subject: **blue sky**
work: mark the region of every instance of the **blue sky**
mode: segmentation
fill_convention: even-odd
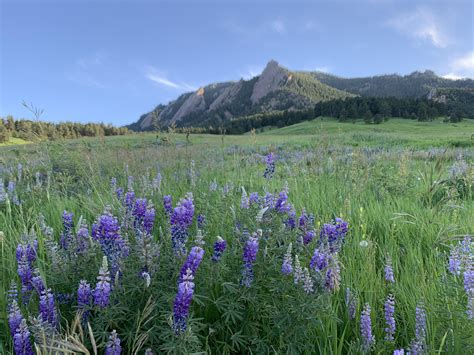
[[[259,73],[271,58],[290,69],[319,70],[347,77],[392,73],[406,74],[416,70],[432,69],[440,75],[452,77],[474,77],[473,4],[472,0],[428,1],[353,0],[339,1],[197,1],[122,1],[118,0],[86,1],[75,0],[49,1],[0,0],[0,116],[32,117],[20,104],[24,100],[44,109],[43,120],[56,121],[106,122],[120,125],[130,123],[160,103],[166,103],[182,93],[212,82],[248,78]]]

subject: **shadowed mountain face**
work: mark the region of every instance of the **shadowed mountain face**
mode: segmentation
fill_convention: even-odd
[[[152,111],[141,116],[139,120],[128,127],[137,131],[154,129],[171,125],[175,125],[179,127],[190,126],[206,126],[210,121],[214,124],[222,124],[232,119],[256,113],[280,110],[296,110],[312,108],[318,102],[357,96],[392,97],[428,97],[442,101],[444,96],[439,93],[451,89],[473,92],[474,88],[474,81],[469,79],[463,80],[451,80],[438,77],[432,71],[417,72],[404,76],[392,75],[347,79],[319,72],[313,72],[291,71],[281,66],[276,61],[271,60],[260,75],[248,80],[210,84],[200,88],[196,92],[185,93],[166,105],[159,105]]]

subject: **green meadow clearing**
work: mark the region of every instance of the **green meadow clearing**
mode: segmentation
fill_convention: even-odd
[[[125,354],[144,354],[147,348],[156,353],[270,353],[307,354],[390,353],[397,349],[421,353],[474,353],[473,290],[465,286],[473,267],[474,201],[474,120],[454,124],[393,119],[380,125],[342,123],[326,118],[257,133],[235,136],[195,134],[152,133],[6,146],[0,148],[0,324],[0,353],[11,353],[12,339],[8,325],[9,305],[15,299],[31,333],[32,344],[45,353],[54,351],[85,353],[103,352],[111,331],[116,330]],[[182,265],[189,255],[174,255],[173,223],[163,206],[164,195],[172,195],[173,207],[190,192],[194,208],[191,223],[185,227],[187,253],[194,247],[205,250],[202,262],[192,275],[193,293],[183,330],[177,331],[176,305]],[[111,290],[108,306],[99,306],[92,294],[87,304],[78,304],[78,287],[82,279],[95,291],[103,258],[118,265],[117,273],[110,275]],[[109,213],[117,218],[120,236],[129,250],[116,261],[102,243],[104,236],[91,227]],[[39,290],[30,279],[19,276],[17,246],[31,244],[38,241],[34,259],[26,264],[33,275],[40,277],[46,291]],[[336,217],[348,222],[348,230],[331,250],[325,236],[325,224],[333,226]],[[146,199],[147,211],[154,209],[154,223],[145,239],[138,213],[138,199]],[[41,305],[47,294],[52,295],[57,322],[41,321]],[[387,331],[386,301],[390,294],[394,299],[394,329]],[[85,230],[89,231],[82,241],[86,252],[60,243],[65,236],[76,240]],[[228,242],[218,262],[213,260],[217,235]],[[274,176],[263,177],[269,152],[275,155]],[[314,266],[315,249],[327,257],[327,265]],[[249,241],[259,245],[254,259],[247,261]],[[73,227],[65,228],[62,212],[73,213]],[[291,261],[292,273],[282,273],[283,260]],[[394,282],[385,279],[387,264],[393,268]],[[374,340],[367,343],[367,319]],[[449,266],[450,257],[459,261],[454,271]],[[250,194],[258,192],[258,200],[248,202]],[[6,297],[12,286],[18,296]],[[197,224],[198,215],[205,216],[205,223]],[[308,242],[304,239],[308,232],[315,232]],[[151,256],[146,250],[160,251]]]

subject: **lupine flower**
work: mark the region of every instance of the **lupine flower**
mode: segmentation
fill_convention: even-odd
[[[45,290],[45,286],[38,269],[34,269],[33,273],[34,275],[31,279],[31,284],[40,296],[42,292],[43,291]]]
[[[150,276],[155,273],[159,266],[160,248],[158,244],[154,242],[152,236],[146,232],[144,233],[140,232],[137,236],[137,245],[139,253],[139,258],[143,266],[143,271],[148,273]]]
[[[105,355],[120,355],[122,351],[121,345],[120,344],[121,342],[115,330],[113,330],[109,336],[109,340],[106,346],[105,353]]]
[[[172,204],[172,196],[170,195],[165,195],[163,199],[163,204],[165,212],[168,217],[168,219],[171,215],[173,211]]]
[[[464,280],[464,288],[467,295],[468,301],[467,314],[469,319],[473,319],[474,317],[474,267],[470,262],[463,274]]]
[[[356,296],[353,294],[349,288],[346,288],[345,301],[346,306],[348,310],[348,315],[349,319],[353,320],[356,316],[357,300]]]
[[[34,355],[31,344],[30,339],[30,333],[27,326],[26,320],[22,319],[21,323],[19,325],[13,338],[13,345],[15,352],[15,354],[20,355]]]
[[[292,273],[293,271],[293,267],[292,248],[292,243],[289,243],[286,253],[285,253],[281,269],[281,271],[284,275],[288,275]]]
[[[91,299],[92,295],[91,288],[90,284],[85,280],[81,280],[78,289],[77,293],[77,297],[78,307],[82,309],[83,309],[89,306],[90,304]]]
[[[131,211],[133,208],[134,207],[135,195],[134,191],[129,188],[129,191],[125,194],[124,205],[126,207],[127,211]]]
[[[66,211],[64,211],[62,216],[63,220],[63,231],[60,237],[60,242],[63,249],[67,250],[72,242],[73,234],[72,235],[74,225],[73,220],[73,212],[69,213]]]
[[[340,282],[340,269],[339,264],[337,260],[334,260],[330,267],[329,266],[326,272],[325,283],[324,285],[326,289],[332,292],[336,292],[339,288]]]
[[[372,333],[371,311],[370,304],[366,303],[362,312],[360,320],[360,326],[362,342],[362,348],[364,352],[369,352],[372,347],[375,343],[375,337]]]
[[[14,300],[9,304],[8,311],[8,322],[12,338],[15,334],[23,319],[23,317],[19,308],[16,300]]]
[[[203,230],[205,226],[207,222],[206,223],[206,219],[205,215],[201,214],[199,214],[196,219],[197,219],[197,225],[198,229]]]
[[[288,217],[284,222],[285,225],[288,229],[293,230],[296,226],[296,213],[292,206],[290,211],[288,211]]]
[[[303,270],[300,263],[298,255],[295,255],[294,272],[294,284],[296,285],[300,283],[303,279]]]
[[[189,309],[192,299],[194,291],[195,286],[193,282],[193,273],[189,268],[185,274],[182,282],[178,286],[178,291],[174,302],[173,313],[173,328],[176,334],[178,335],[185,331],[187,327],[187,318],[189,313]]]
[[[250,205],[258,204],[259,202],[259,197],[258,192],[252,192],[251,194],[250,192],[249,199]]]
[[[188,270],[191,270],[193,277],[199,266],[202,261],[204,255],[204,251],[201,247],[197,246],[196,246],[191,249],[191,250],[186,259],[181,269],[180,274],[178,279],[178,283],[184,282],[183,281],[183,280]]]
[[[40,316],[43,322],[49,322],[53,327],[57,327],[59,320],[57,314],[55,303],[54,296],[51,291],[51,289],[47,289],[42,292],[39,302],[39,306]]]
[[[273,208],[274,208],[275,204],[275,197],[272,193],[268,192],[267,192],[264,198],[264,206],[262,207]]]
[[[241,209],[249,209],[250,205],[250,201],[245,191],[245,190],[242,191],[241,202],[241,206],[240,204]]]
[[[98,218],[97,222],[92,225],[92,238],[99,243],[103,252],[107,257],[111,265],[111,270],[113,274],[120,270],[120,265],[121,259],[128,256],[129,252],[129,248],[126,242],[122,237],[120,233],[120,226],[116,217],[113,216],[109,213],[106,212]]]
[[[17,286],[16,282],[12,280],[10,284],[10,287],[7,293],[7,298],[8,310],[13,301],[14,301],[18,303],[18,293]]]
[[[425,310],[423,304],[419,304],[416,308],[415,331],[415,337],[410,345],[410,354],[422,354],[425,352],[426,344],[426,315]]]
[[[279,194],[279,196],[276,201],[274,207],[277,212],[283,213],[287,213],[291,211],[292,207],[292,206],[288,201],[288,196],[287,192],[283,190]]]
[[[404,349],[396,349],[395,351],[394,349],[393,355],[405,355],[405,353]]]
[[[216,191],[218,187],[218,185],[216,181],[217,180],[213,180],[210,184],[209,189],[211,191]]]
[[[273,177],[275,170],[275,156],[273,152],[271,152],[266,155],[265,160],[266,167],[264,172],[263,175],[266,179],[270,179]]]
[[[19,244],[16,251],[16,257],[18,266],[17,271],[22,283],[22,288],[23,294],[33,290],[32,280],[34,273],[33,267],[33,263],[37,257],[38,243],[36,239],[31,243],[23,244]]]
[[[194,214],[194,206],[193,202],[192,195],[191,195],[181,200],[177,207],[175,207],[172,214],[170,218],[171,229],[171,233],[173,249],[176,255],[182,254],[186,254],[186,249],[185,244],[188,238],[189,234],[188,228],[191,226]]]
[[[320,232],[320,243],[329,243],[330,251],[333,252],[338,251],[343,243],[348,230],[348,223],[343,220],[337,217],[334,222],[330,224],[324,224]]]
[[[306,293],[312,293],[314,290],[313,285],[313,281],[309,272],[308,268],[304,268],[303,277],[303,288]]]
[[[321,250],[317,248],[314,251],[313,255],[310,262],[310,268],[317,271],[321,271],[325,269],[328,265],[330,260],[331,260],[331,256]]]
[[[217,236],[217,240],[214,244],[214,248],[213,246],[214,252],[212,258],[212,259],[214,262],[218,262],[226,248],[227,244],[226,240],[225,240],[219,236]]]
[[[384,269],[385,279],[386,281],[391,283],[395,283],[394,275],[392,266],[391,261],[389,258],[386,265]]]
[[[257,255],[259,247],[259,241],[258,236],[255,232],[253,235],[249,237],[244,247],[243,255],[243,259],[244,263],[242,273],[242,279],[241,284],[249,288],[254,278],[253,269],[253,265],[256,260]]]
[[[120,187],[115,190],[115,191],[117,198],[117,199],[121,200],[124,192],[123,188],[120,188]]]
[[[94,303],[98,306],[102,308],[108,306],[111,289],[109,272],[108,269],[107,257],[104,256],[103,259],[102,265],[99,271],[99,276],[97,277],[98,283],[97,281],[96,287],[93,293]]]
[[[384,305],[385,315],[386,328],[385,329],[385,340],[391,342],[395,341],[394,340],[394,336],[396,328],[395,317],[394,319],[395,307],[395,300],[393,295],[389,294]]]

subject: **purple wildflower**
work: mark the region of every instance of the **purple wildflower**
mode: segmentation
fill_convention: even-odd
[[[180,274],[178,279],[178,283],[181,283],[187,272],[187,270],[191,270],[191,271],[193,275],[194,276],[199,266],[202,261],[204,255],[204,251],[200,246],[196,246],[191,249],[191,250],[186,259],[181,269]]]
[[[55,303],[54,296],[51,291],[51,289],[47,289],[42,292],[39,302],[39,306],[40,316],[43,322],[47,322],[54,327],[58,326],[58,322],[59,320],[57,314]]]
[[[133,208],[134,207],[135,195],[134,191],[129,189],[125,195],[124,204],[125,208],[126,206],[127,211],[131,211]]]
[[[198,229],[204,229],[204,228],[206,224],[206,219],[205,215],[201,214],[200,213],[197,217],[197,225]]]
[[[270,179],[273,177],[275,170],[275,156],[273,152],[271,152],[266,155],[264,160],[265,160],[266,167],[264,172],[263,175],[266,179]]]
[[[288,275],[292,273],[293,271],[293,267],[292,248],[292,243],[289,243],[286,253],[285,253],[281,269],[281,271],[284,275]]]
[[[244,189],[242,188],[241,205],[240,204],[241,209],[249,209],[250,207],[250,201],[248,196]]]
[[[38,269],[35,269],[34,271],[34,275],[31,280],[31,284],[40,296],[42,292],[43,291],[45,290],[45,286]]]
[[[467,295],[468,301],[467,314],[469,319],[473,319],[474,317],[474,268],[473,266],[470,262],[463,274],[464,280],[464,288]]]
[[[320,271],[324,270],[328,265],[330,260],[331,260],[331,256],[328,254],[317,248],[314,251],[313,255],[310,262],[310,268],[315,270]]]
[[[354,320],[356,316],[357,300],[356,296],[353,294],[349,288],[346,288],[345,301],[346,306],[348,310],[348,316],[350,320]]]
[[[60,237],[60,243],[62,248],[66,250],[70,247],[70,245],[73,241],[73,229],[74,225],[73,220],[73,212],[69,213],[66,211],[64,211],[62,216],[63,220],[63,231]]]
[[[187,197],[182,199],[178,205],[174,209],[170,219],[171,229],[171,235],[172,239],[173,249],[176,255],[185,254],[186,250],[185,244],[188,238],[189,234],[188,230],[192,223],[193,218],[194,214],[194,206],[192,196]]]
[[[26,320],[23,318],[13,338],[13,343],[15,354],[20,355],[34,355],[31,344],[30,339],[30,333],[27,326]]]
[[[296,285],[303,281],[303,270],[300,263],[298,255],[295,255],[294,264],[294,274],[293,272],[294,280],[294,284]]]
[[[121,345],[120,344],[121,342],[115,330],[113,330],[109,336],[109,340],[106,346],[105,353],[105,355],[120,355],[122,351]]]
[[[279,196],[275,203],[274,209],[278,212],[283,213],[287,213],[291,211],[292,207],[292,206],[288,201],[288,196],[287,192],[283,190],[279,194]]]
[[[170,195],[165,195],[163,199],[163,203],[165,212],[168,217],[168,219],[171,215],[173,211],[172,204],[172,196]]]
[[[111,265],[111,270],[113,274],[120,270],[120,265],[121,259],[128,256],[129,250],[127,243],[122,237],[120,233],[120,226],[117,218],[108,213],[105,213],[98,218],[97,222],[92,225],[92,238],[98,242],[103,252],[107,257]]]
[[[214,252],[212,258],[212,259],[214,262],[218,262],[220,259],[227,246],[227,244],[226,240],[225,240],[219,236],[217,236],[217,240],[214,244]]]
[[[92,295],[91,288],[90,284],[85,280],[81,280],[78,289],[77,293],[77,297],[78,307],[82,309],[87,308],[90,304],[91,299]]]
[[[258,192],[252,192],[251,194],[250,192],[249,199],[250,205],[258,204],[259,202],[259,197]]]
[[[337,291],[339,289],[340,281],[340,269],[339,264],[337,260],[334,260],[331,266],[327,269],[326,273],[325,282],[325,288],[330,291],[333,292]]]
[[[275,204],[275,197],[272,193],[268,192],[267,192],[264,198],[264,206],[262,207],[274,208]]]
[[[308,268],[304,268],[303,275],[303,288],[306,293],[312,293],[314,290],[313,285],[313,281],[309,272]]]
[[[329,224],[324,224],[320,232],[320,243],[328,243],[331,252],[338,251],[343,243],[348,230],[348,223],[337,217],[334,222]]]
[[[360,326],[362,341],[362,348],[364,352],[369,352],[372,347],[375,343],[375,337],[372,333],[371,311],[370,304],[366,303],[362,312],[360,320]]]
[[[405,353],[404,349],[396,349],[395,351],[394,349],[393,355],[405,355]]]
[[[189,309],[192,299],[194,291],[195,286],[193,282],[193,273],[189,268],[185,274],[182,282],[178,286],[178,291],[174,302],[173,313],[173,328],[176,334],[178,335],[185,331],[187,327],[187,318],[189,313]]]
[[[110,279],[108,268],[107,258],[104,255],[102,265],[99,271],[99,276],[97,277],[98,283],[97,281],[96,287],[93,293],[94,303],[98,306],[102,308],[106,307],[109,303],[109,299],[111,290]]]
[[[249,237],[244,247],[243,254],[243,259],[244,263],[243,267],[241,284],[249,288],[254,278],[253,271],[253,265],[256,260],[257,255],[259,247],[259,241],[258,236],[255,232],[253,235]]]
[[[393,295],[389,294],[384,305],[385,315],[386,328],[385,329],[385,340],[391,342],[395,341],[394,340],[394,336],[396,328],[395,317],[394,319],[395,307],[395,300]]]
[[[384,269],[385,279],[386,281],[391,283],[395,283],[394,274],[392,264],[390,259],[388,259]]]
[[[8,313],[8,322],[12,338],[15,334],[23,319],[23,317],[19,308],[16,300],[13,300],[9,306]]]

